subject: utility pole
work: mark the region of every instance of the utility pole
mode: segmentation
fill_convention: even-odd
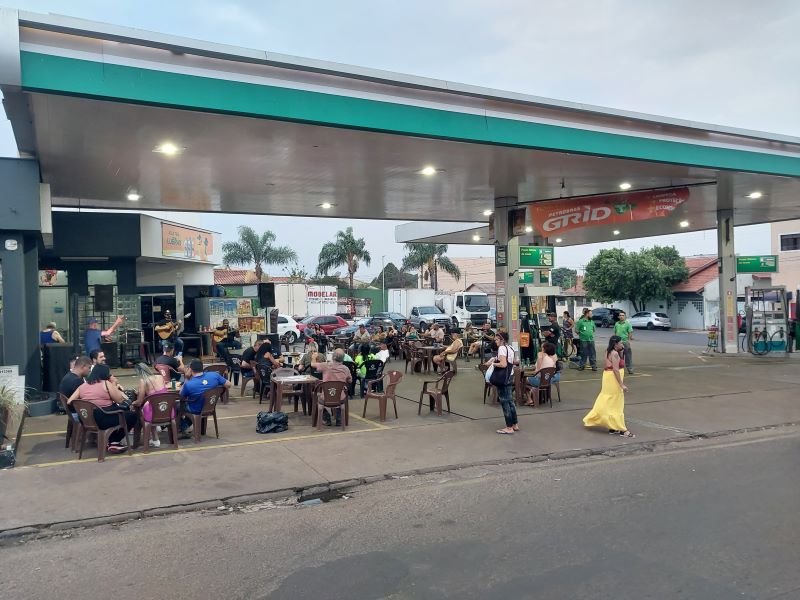
[[[382,258],[382,311],[386,313],[386,298],[385,293],[386,295],[385,282],[385,254]]]

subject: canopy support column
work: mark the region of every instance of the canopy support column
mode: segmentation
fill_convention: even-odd
[[[729,177],[722,176],[717,185],[717,225],[719,289],[720,337],[719,347],[722,352],[729,353],[738,353],[737,288],[736,263],[734,240],[733,190]]]

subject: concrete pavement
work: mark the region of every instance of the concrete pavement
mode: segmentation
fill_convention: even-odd
[[[500,437],[493,432],[502,422],[499,407],[481,403],[483,384],[474,362],[460,364],[451,392],[453,414],[437,417],[426,410],[418,417],[416,401],[424,376],[407,374],[400,387],[399,418],[377,423],[377,406],[370,406],[366,419],[361,419],[361,400],[352,403],[353,422],[345,433],[330,427],[319,433],[309,427],[307,417],[291,414],[289,432],[272,436],[259,436],[253,431],[258,402],[242,397],[221,408],[221,439],[205,438],[199,446],[187,440],[177,452],[165,445],[148,455],[118,456],[98,465],[92,454],[79,463],[63,445],[63,416],[29,420],[19,468],[0,473],[0,488],[13,510],[2,512],[0,530],[125,514],[140,515],[149,510],[226,499],[273,491],[286,492],[350,480],[373,480],[400,473],[451,468],[487,462],[499,463],[540,457],[595,453],[671,439],[789,423],[800,423],[800,405],[797,401],[798,362],[785,359],[705,357],[690,349],[641,341],[636,346],[637,374],[627,379],[631,390],[626,401],[630,429],[638,435],[633,441],[582,428],[581,417],[590,407],[599,388],[599,373],[566,371],[561,387],[563,401],[552,408],[520,408],[521,434]]]

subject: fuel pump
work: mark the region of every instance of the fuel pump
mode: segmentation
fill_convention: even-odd
[[[786,290],[783,285],[763,288],[745,287],[745,306],[747,350],[754,354],[762,355],[772,351],[788,352],[788,310]]]

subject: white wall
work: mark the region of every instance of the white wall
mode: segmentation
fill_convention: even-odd
[[[158,262],[151,262],[146,259],[138,259],[137,264],[137,286],[141,287],[152,286],[175,286],[179,278],[183,285],[195,285],[210,286],[214,284],[213,264],[197,263],[164,259]]]

